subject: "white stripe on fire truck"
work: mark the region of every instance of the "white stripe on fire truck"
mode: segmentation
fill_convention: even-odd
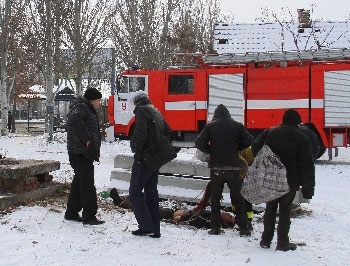
[[[175,102],[165,102],[165,110],[190,110],[207,109],[207,102],[205,101],[177,101]]]
[[[275,109],[294,108],[309,108],[309,100],[307,99],[298,99],[296,100],[248,100],[247,103],[247,109]],[[323,108],[324,106],[324,100],[322,99],[312,99],[311,102],[311,108]]]

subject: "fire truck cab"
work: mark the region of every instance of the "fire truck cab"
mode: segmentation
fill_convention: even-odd
[[[133,132],[134,116],[133,111],[135,106],[131,102],[133,95],[138,91],[143,91],[148,94],[152,102],[162,113],[174,132],[173,139],[179,141],[192,142],[207,122],[211,120],[214,111],[218,104],[224,104],[229,110],[234,119],[244,124],[255,137],[265,129],[280,124],[285,110],[293,107],[301,114],[303,122],[313,143],[315,158],[319,158],[327,148],[347,147],[350,123],[350,51],[343,49],[341,50],[329,50],[241,54],[202,56],[200,65],[192,68],[159,70],[134,70],[123,72],[120,79],[120,85],[109,100],[109,121],[114,127],[115,135],[129,137]],[[330,148],[328,156],[332,156]]]

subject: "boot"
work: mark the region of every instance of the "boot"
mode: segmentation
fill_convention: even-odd
[[[262,240],[260,242],[260,246],[263,248],[267,249],[270,248],[271,242],[266,242]]]
[[[251,233],[248,228],[240,228],[240,229],[239,233],[240,237],[247,237],[251,236]]]
[[[118,206],[122,201],[122,200],[116,188],[112,188],[110,191],[110,196],[112,199],[115,206]]]
[[[221,229],[219,228],[213,228],[207,232],[209,233],[207,234],[212,235],[220,235],[221,233]]]
[[[282,244],[278,243],[276,249],[276,250],[283,251],[296,250],[297,246],[295,243],[290,243],[290,242],[286,244]]]

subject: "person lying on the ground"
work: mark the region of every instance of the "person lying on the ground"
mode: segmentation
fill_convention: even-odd
[[[185,224],[194,226],[197,228],[210,228],[210,211],[205,209],[205,206],[207,206],[207,201],[209,200],[208,195],[210,196],[210,191],[206,190],[199,204],[195,208],[191,209],[178,209],[174,210],[170,208],[160,207],[160,215],[161,219],[167,222],[178,224]],[[112,198],[114,205],[118,206],[122,208],[131,209],[131,206],[129,196],[120,196],[116,188],[110,189],[110,197]],[[221,223],[223,228],[233,228],[235,225],[235,218],[233,214],[228,212],[221,212]]]

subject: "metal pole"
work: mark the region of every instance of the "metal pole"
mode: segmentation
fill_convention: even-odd
[[[115,76],[116,72],[115,65],[115,48],[111,48],[112,50],[112,62],[111,77],[110,82],[111,80],[111,95],[114,95],[115,87],[115,81],[116,77]]]
[[[28,133],[30,131],[29,124],[29,119],[30,105],[30,98],[28,98],[28,106],[27,121],[27,127]]]

